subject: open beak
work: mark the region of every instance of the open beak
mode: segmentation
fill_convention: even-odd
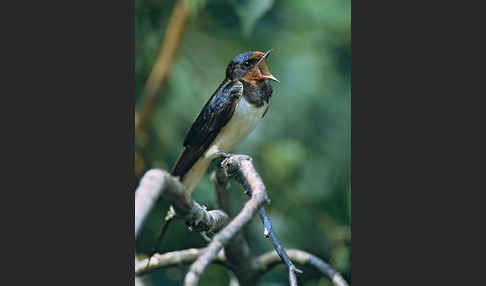
[[[270,73],[265,61],[265,60],[267,57],[272,51],[271,49],[264,53],[264,54],[259,60],[257,63],[258,68],[259,68],[262,75],[262,78],[265,80],[272,80],[277,82],[280,83],[280,81]]]
[[[267,80],[272,80],[277,82],[280,83],[280,81],[271,74],[267,75],[263,75],[263,78]]]

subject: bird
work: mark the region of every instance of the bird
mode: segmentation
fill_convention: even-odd
[[[171,171],[172,175],[179,178],[187,191],[191,194],[214,159],[230,151],[251,133],[266,114],[273,91],[271,81],[280,82],[277,78],[270,73],[266,60],[272,50],[266,52],[250,51],[239,54],[233,58],[227,66],[224,79],[217,89],[204,106],[192,125],[183,142],[184,149],[176,161]]]

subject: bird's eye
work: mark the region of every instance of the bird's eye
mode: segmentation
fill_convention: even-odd
[[[245,61],[243,64],[244,66],[249,67],[251,65],[249,61]]]

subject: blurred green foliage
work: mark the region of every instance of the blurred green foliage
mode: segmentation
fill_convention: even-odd
[[[240,1],[206,0],[190,1],[191,14],[166,84],[161,91],[159,103],[148,126],[149,141],[142,155],[147,168],[157,167],[170,169],[181,151],[184,138],[196,116],[223,79],[226,66],[235,55],[248,50],[264,51],[274,49],[268,60],[269,69],[282,83],[273,83],[274,90],[269,110],[264,119],[249,137],[232,152],[251,155],[267,187],[272,203],[267,208],[275,229],[284,247],[301,249],[313,253],[333,265],[349,282],[351,265],[350,222],[351,218],[350,121],[351,99],[350,0],[297,1],[293,0]],[[135,0],[135,94],[136,106],[140,103],[144,84],[152,68],[168,23],[175,1],[147,0]],[[205,242],[199,234],[188,231],[183,222],[178,221],[171,226],[164,240],[161,251],[165,251],[205,246]],[[155,242],[168,206],[163,203],[151,214],[136,246],[137,253],[148,253]],[[143,279],[154,285],[181,285],[186,267],[157,271]],[[273,249],[271,243],[264,238],[260,220],[254,219],[246,231],[253,249],[259,254]],[[216,208],[212,185],[206,175],[193,194],[195,199],[211,208]],[[204,275],[200,285],[228,285],[228,275],[221,267],[212,265]],[[274,269],[263,278],[262,285],[287,285],[287,275],[283,265]],[[319,278],[313,270],[304,268],[305,273],[298,278],[307,280],[304,285],[332,285],[324,278]],[[232,207],[234,212],[238,211],[247,199],[234,182],[231,189]]]

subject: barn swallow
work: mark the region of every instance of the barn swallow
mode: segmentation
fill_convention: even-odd
[[[226,77],[205,105],[192,125],[183,143],[184,149],[172,169],[171,174],[178,177],[190,194],[206,172],[212,160],[221,154],[229,151],[247,137],[267,112],[270,98],[272,94],[272,88],[270,81],[280,82],[270,72],[265,60],[272,50],[266,52],[250,51],[235,56],[226,68]]]

